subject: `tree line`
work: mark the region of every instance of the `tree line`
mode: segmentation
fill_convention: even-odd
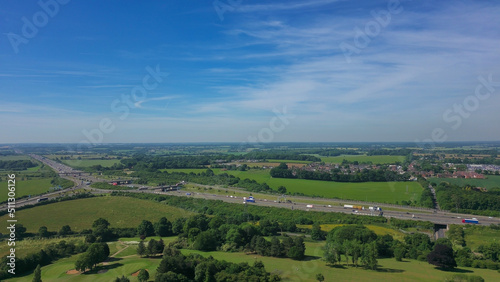
[[[315,180],[342,182],[378,182],[401,181],[408,181],[410,175],[406,173],[402,174],[392,171],[387,170],[382,168],[378,169],[364,169],[351,173],[347,173],[347,174],[338,168],[333,169],[329,172],[319,171],[309,171],[301,168],[295,169],[289,169],[286,163],[281,163],[279,166],[270,170],[270,176],[277,178],[291,178]]]
[[[475,187],[469,185],[463,186],[454,185],[447,182],[442,182],[435,187],[436,191],[436,196],[441,208],[445,210],[448,210],[456,212],[461,212],[496,216],[500,215],[500,194],[494,191],[494,188],[492,192],[485,192],[474,189]]]
[[[9,160],[1,161],[0,159],[0,169],[5,170],[11,170],[11,171],[15,170],[19,171],[20,170],[25,170],[32,167],[36,167],[38,165],[30,160]]]

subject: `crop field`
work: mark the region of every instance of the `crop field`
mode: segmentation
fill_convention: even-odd
[[[124,197],[106,196],[92,198],[72,200],[40,206],[18,211],[16,213],[16,219],[26,227],[28,232],[37,233],[40,226],[46,226],[49,231],[57,231],[64,225],[69,225],[73,231],[79,231],[91,228],[93,221],[101,217],[109,221],[112,227],[137,227],[143,219],[154,222],[165,216],[171,221],[181,217],[188,217],[194,213],[182,209],[151,201]],[[4,231],[7,226],[7,215],[0,216],[0,226]]]
[[[320,156],[322,161],[328,163],[342,163],[343,160],[363,162],[371,162],[374,164],[392,164],[398,161],[402,163],[405,159],[405,156],[380,155],[376,156],[356,155],[343,155],[339,156],[331,157]]]
[[[452,184],[463,186],[467,184],[468,184],[479,187],[491,188],[496,187],[500,187],[500,176],[494,175],[489,175],[488,174],[487,179],[475,179],[453,178],[428,178],[429,182],[434,182],[437,184],[444,181],[444,182],[448,182]]]
[[[306,242],[306,254],[308,258],[302,262],[286,258],[263,257],[258,255],[241,253],[229,253],[217,251],[213,252],[206,252],[182,249],[182,253],[186,255],[193,253],[206,257],[211,256],[219,260],[224,260],[236,263],[246,262],[251,265],[257,260],[262,260],[268,272],[281,274],[283,281],[316,281],[315,275],[322,272],[327,281],[334,277],[336,281],[442,281],[447,277],[457,273],[464,273],[468,275],[479,275],[487,281],[498,281],[498,272],[493,270],[460,267],[453,271],[442,271],[427,263],[414,260],[405,260],[398,263],[394,258],[384,259],[378,259],[379,270],[366,270],[361,267],[341,266],[335,267],[327,266],[322,259],[322,242]],[[102,273],[74,274],[66,274],[67,271],[74,269],[74,264],[80,255],[76,255],[69,258],[62,259],[53,264],[42,267],[42,280],[47,281],[111,281],[120,276],[124,275],[132,281],[138,280],[130,275],[141,269],[147,269],[150,275],[150,280],[154,279],[157,268],[161,260],[157,258],[140,258],[136,255],[121,256],[111,260],[108,266],[98,266]],[[7,281],[31,281],[33,277],[32,273]]]
[[[268,170],[251,170],[247,171],[224,171],[224,172],[238,177],[243,179],[246,178],[254,180],[260,183],[265,182],[272,188],[276,189],[280,186],[285,186],[288,192],[295,193],[302,193],[308,196],[319,196],[329,198],[347,199],[351,200],[370,201],[384,203],[395,203],[404,200],[419,200],[423,189],[420,184],[413,182],[364,182],[360,183],[340,182],[322,181],[298,179],[271,178]],[[215,174],[221,173],[220,170],[214,169]],[[408,192],[405,191],[408,185]]]
[[[50,187],[52,187],[51,183],[50,183],[52,179],[50,178],[26,180],[21,180],[21,178],[16,178],[16,197],[20,197],[30,195],[38,195],[42,193],[48,192]],[[7,193],[7,181],[3,180],[5,181],[0,181],[0,185],[2,193],[0,193],[0,202],[7,201],[8,196]]]

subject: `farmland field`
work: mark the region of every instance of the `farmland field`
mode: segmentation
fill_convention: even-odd
[[[328,198],[332,198],[389,203],[401,202],[403,200],[419,200],[423,189],[420,184],[413,182],[366,182],[360,183],[340,182],[322,181],[298,179],[271,178],[268,170],[251,170],[247,171],[224,171],[224,172],[238,177],[242,179],[247,178],[254,180],[261,183],[266,182],[271,188],[276,189],[281,185],[285,186],[288,192],[294,193],[303,193],[308,196],[319,196]],[[214,169],[214,173],[218,174],[222,172],[218,169]],[[408,192],[405,191],[408,185]]]
[[[489,175],[488,174],[487,179],[475,179],[453,178],[428,178],[429,182],[434,182],[437,184],[444,181],[444,182],[448,182],[452,184],[463,186],[467,184],[469,184],[475,186],[489,188],[496,187],[500,187],[500,176],[494,175]]]
[[[342,156],[328,157],[324,156],[320,156],[322,161],[328,163],[341,163],[344,159],[348,161],[368,162],[372,162],[374,164],[391,164],[397,162],[397,161],[402,162],[406,159],[404,156],[381,155],[374,156],[358,155],[340,155]]]
[[[194,213],[182,209],[165,205],[160,203],[144,200],[125,197],[106,196],[102,197],[72,200],[40,206],[18,211],[15,217],[27,228],[27,232],[38,232],[39,226],[46,226],[49,231],[57,231],[64,225],[70,225],[71,229],[78,232],[84,229],[91,228],[93,221],[101,217],[109,221],[112,227],[137,227],[144,218],[154,222],[164,216],[172,221],[180,217],[188,217]],[[0,218],[0,228],[5,229],[7,225],[7,214]]]
[[[30,195],[37,195],[43,193],[48,192],[50,187],[52,187],[51,182],[51,178],[38,179],[22,180],[18,177],[16,180],[16,197],[20,197]],[[0,202],[7,201],[8,196],[7,193],[7,181],[0,181],[0,185],[2,193],[0,193]]]
[[[213,252],[204,252],[192,250],[182,249],[182,254],[199,254],[205,257],[211,256],[219,260],[224,260],[236,263],[246,262],[251,265],[257,260],[262,260],[268,272],[280,274],[285,281],[316,281],[315,276],[321,272],[329,282],[332,277],[337,281],[443,281],[446,277],[463,272],[469,275],[479,275],[487,281],[498,281],[498,271],[483,269],[478,269],[463,267],[458,268],[454,271],[442,271],[425,262],[406,259],[402,262],[397,262],[394,258],[386,259],[378,259],[379,270],[366,270],[361,267],[330,267],[321,259],[323,243],[311,242],[306,242],[306,254],[309,258],[304,261],[297,261],[286,258],[263,257],[258,255],[247,255],[243,253],[229,253],[217,251]],[[132,281],[138,280],[130,275],[140,269],[148,269],[150,280],[154,278],[160,259],[140,258],[136,255],[126,256],[110,262],[109,266],[99,266],[99,269],[105,269],[109,271],[99,274],[94,272],[85,275],[75,274],[65,274],[69,270],[74,269],[74,264],[79,255],[68,258],[62,259],[53,264],[42,267],[42,280],[47,281],[111,281],[117,277],[124,275]],[[34,274],[27,274],[26,276],[7,280],[8,281],[31,281]]]

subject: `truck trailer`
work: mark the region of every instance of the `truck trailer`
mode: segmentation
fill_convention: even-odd
[[[476,219],[478,218],[473,218],[471,219],[462,219],[462,223],[478,224],[480,222]]]

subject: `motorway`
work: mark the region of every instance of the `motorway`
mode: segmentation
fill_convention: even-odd
[[[38,160],[51,167],[56,171],[63,175],[60,176],[71,180],[76,183],[73,188],[58,191],[27,199],[20,200],[16,202],[16,207],[37,203],[38,199],[42,197],[51,199],[60,196],[64,193],[83,188],[90,189],[92,193],[96,194],[109,193],[114,190],[107,190],[91,188],[84,184],[83,179],[87,181],[98,182],[108,181],[75,170],[68,166],[37,155],[29,155],[33,158]],[[481,225],[500,224],[500,219],[483,216],[464,214],[451,213],[442,211],[427,210],[423,212],[419,212],[412,208],[407,211],[401,211],[383,210],[383,216],[389,218],[391,217],[400,219],[429,221],[438,224],[446,225],[451,224],[464,224],[460,221],[465,218],[477,218]],[[300,202],[294,202],[295,197],[302,201],[309,197],[298,197],[286,196],[292,203],[282,203],[270,200],[266,200],[257,198],[255,203],[247,203],[247,205],[253,205],[312,211],[329,212],[337,212],[362,216],[378,216],[378,212],[371,213],[369,210],[359,210],[346,209],[339,205],[338,200],[331,200],[331,205],[313,205],[313,208],[308,208],[306,203]],[[149,190],[121,190],[122,192],[139,193],[150,193],[168,195],[200,198],[216,200],[221,200],[225,202],[244,204],[241,197],[233,197],[208,193],[187,193],[182,191],[160,192],[152,190],[152,187],[148,187]],[[6,209],[8,205],[4,204],[0,206],[0,210]],[[328,203],[329,199],[321,199],[322,202]],[[384,207],[384,203],[377,206]],[[346,200],[342,202],[348,203]]]

